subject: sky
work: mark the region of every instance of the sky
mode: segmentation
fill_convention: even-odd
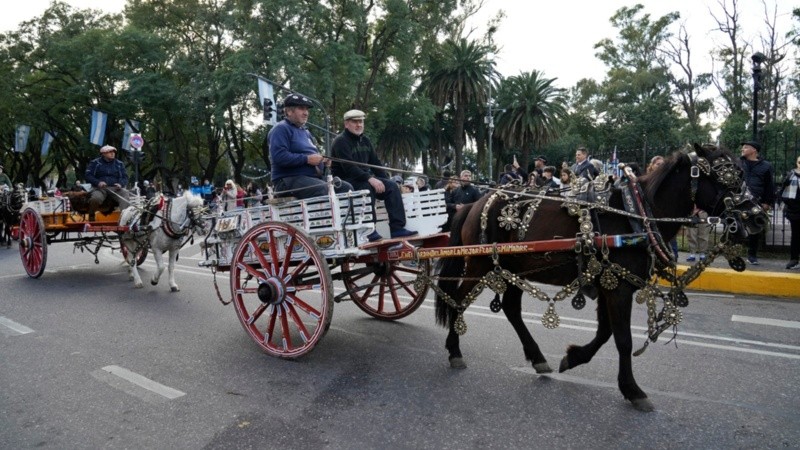
[[[471,21],[475,37],[482,36],[486,21],[501,9],[507,14],[495,36],[495,43],[501,48],[495,57],[498,71],[506,77],[536,69],[544,72],[545,76],[557,79],[556,86],[570,87],[583,78],[604,79],[606,69],[595,56],[594,44],[605,38],[615,38],[616,32],[608,20],[620,7],[635,5],[636,0],[566,0],[544,1],[522,0],[484,0],[484,8]],[[715,46],[723,45],[725,36],[721,32],[713,31],[716,24],[709,11],[722,18],[720,2],[729,0],[639,0],[652,20],[672,11],[681,12],[680,22],[685,22],[693,49],[693,67],[700,71],[711,71],[712,63],[709,53]],[[0,31],[14,30],[20,22],[40,15],[50,5],[50,0],[28,0],[4,5],[0,21]],[[744,40],[759,43],[758,32],[764,28],[764,5],[761,0],[738,0]],[[783,36],[792,26],[791,9],[798,6],[787,0],[765,0],[770,13],[778,9],[778,29]],[[125,0],[68,0],[69,5],[79,8],[89,8],[118,13],[124,8]]]

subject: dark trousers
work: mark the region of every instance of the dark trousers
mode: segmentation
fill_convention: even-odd
[[[307,176],[294,176],[290,177],[285,177],[280,179],[275,182],[275,188],[277,196],[287,196],[302,199],[324,196],[328,195],[328,186],[327,182],[319,178]],[[334,186],[335,193],[344,193],[353,190],[353,186],[345,181],[341,181],[340,186]]]
[[[387,179],[377,178],[385,187],[384,192],[378,195],[368,181],[354,181],[352,184],[355,190],[369,189],[371,193],[373,211],[375,207],[375,198],[383,200],[388,214],[390,231],[396,231],[404,228],[406,224],[406,220],[402,197],[399,187],[396,182]]]
[[[765,234],[765,230],[760,233],[754,234],[750,234],[748,237],[748,257],[752,257],[756,258],[758,249],[760,244],[760,242]]]
[[[791,233],[790,248],[790,260],[796,261],[800,259],[800,217],[791,218],[786,217],[790,224]]]

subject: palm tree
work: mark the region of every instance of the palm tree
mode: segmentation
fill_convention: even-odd
[[[440,52],[433,57],[428,73],[424,77],[422,87],[437,108],[449,108],[454,119],[455,171],[460,172],[462,167],[464,146],[466,139],[464,128],[469,105],[475,103],[486,103],[487,84],[494,73],[494,63],[486,59],[491,47],[463,38],[457,39],[450,38],[443,43]]]
[[[531,149],[544,146],[557,139],[563,129],[563,122],[567,115],[566,98],[565,91],[552,85],[555,79],[546,79],[541,71],[534,71],[510,77],[502,81],[497,97],[505,110],[498,116],[496,132],[507,148],[516,147],[522,151],[521,166],[527,170]]]

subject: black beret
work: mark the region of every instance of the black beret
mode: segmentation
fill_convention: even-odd
[[[301,95],[295,94],[288,94],[283,101],[284,107],[297,106],[305,106],[310,108],[313,107],[313,103],[306,97]]]
[[[759,142],[755,141],[744,141],[739,145],[748,145],[753,147],[759,152],[761,151],[761,147]]]
[[[545,156],[544,155],[540,155],[535,159],[538,160],[542,160],[546,165],[547,161],[547,160]]]

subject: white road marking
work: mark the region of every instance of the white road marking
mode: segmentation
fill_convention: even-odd
[[[792,321],[757,317],[745,316],[733,315],[730,320],[734,322],[739,322],[763,325],[767,325],[774,326],[790,328],[800,329],[800,321]]]
[[[2,325],[13,332],[13,334],[17,335],[21,335],[35,332],[34,330],[27,327],[14,321],[3,316],[0,316],[0,325]]]
[[[186,395],[184,392],[172,388],[161,384],[134,372],[116,365],[111,365],[102,368],[102,370],[118,377],[128,382],[152,392],[168,399],[174,399]]]

